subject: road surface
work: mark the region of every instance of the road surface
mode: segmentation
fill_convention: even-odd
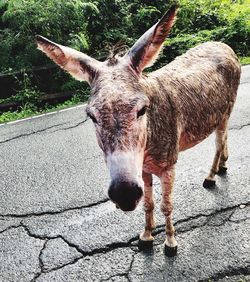
[[[249,210],[250,192],[250,66],[245,66],[243,71],[238,98],[230,121],[228,173],[225,177],[218,178],[217,185],[214,189],[207,190],[202,187],[203,180],[207,173],[212,161],[215,148],[213,135],[197,146],[181,154],[178,161],[174,194],[174,219],[179,247],[177,258],[166,258],[163,253],[164,231],[164,219],[159,209],[161,191],[158,180],[154,178],[157,225],[153,250],[148,252],[139,251],[137,247],[138,234],[144,229],[144,216],[141,204],[134,212],[126,213],[116,209],[107,197],[107,191],[109,176],[95,138],[93,125],[86,118],[83,105],[76,108],[2,125],[0,129],[0,281],[113,281],[117,282],[138,281],[250,281],[250,214]]]

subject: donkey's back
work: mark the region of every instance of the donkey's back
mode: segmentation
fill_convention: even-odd
[[[184,150],[193,146],[203,140],[219,126],[228,119],[234,105],[240,78],[240,64],[234,52],[228,45],[217,42],[207,42],[189,50],[164,67],[152,73],[149,77],[165,91],[161,91],[162,99],[171,99],[177,110],[176,112],[180,138],[179,143],[179,151]]]

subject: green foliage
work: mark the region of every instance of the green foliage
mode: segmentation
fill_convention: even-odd
[[[10,97],[6,99],[0,99],[0,103],[4,103],[19,102],[21,108],[26,108],[33,109],[37,108],[36,105],[40,102],[40,98],[43,93],[39,91],[37,87],[33,84],[32,85],[31,79],[32,75],[30,73],[29,75],[24,71],[22,71],[22,79],[18,79],[15,75],[14,77],[17,81],[18,87],[19,85],[19,90],[17,90],[15,95]]]
[[[240,62],[243,66],[244,65],[250,64],[250,56],[248,57],[240,57]]]
[[[104,58],[107,53],[107,46],[113,45],[119,41],[130,46],[168,9],[175,0],[169,1],[162,0],[156,1],[145,0],[141,1],[113,0],[60,0],[56,1],[50,0],[0,0],[0,72],[8,72],[9,68],[17,70],[51,62],[35,49],[34,34],[40,34],[60,43],[88,53],[98,58]],[[250,56],[250,0],[179,0],[179,9],[177,22],[170,36],[169,44],[172,41],[174,53],[168,57],[174,58],[174,54],[180,54],[194,45],[207,39],[223,41],[231,46],[239,56]],[[211,36],[207,36],[206,31],[213,31]],[[180,43],[180,49],[176,43]]]
[[[243,57],[242,62],[249,63],[250,51],[250,0],[160,0],[156,1],[144,0],[137,0],[131,1],[123,0],[5,0],[0,0],[0,73],[8,73],[14,70],[26,69],[51,63],[36,47],[33,35],[40,34],[57,42],[87,53],[98,59],[104,59],[107,54],[109,47],[119,42],[131,46],[147,29],[151,27],[172,4],[178,2],[179,8],[177,21],[165,43],[165,48],[154,68],[162,66],[187,50],[203,42],[212,40],[225,42],[232,47],[239,57]],[[55,91],[75,91],[79,97],[69,103],[77,103],[86,100],[89,89],[86,84],[75,81],[68,75],[59,70],[55,75]],[[25,75],[23,80],[21,89],[12,99],[20,100],[26,112],[36,109],[41,94]]]
[[[28,108],[24,108],[20,111],[11,111],[5,112],[1,115],[0,116],[0,123],[8,122],[11,121],[24,118],[30,116],[37,114],[37,110],[35,109]]]
[[[197,45],[205,42],[208,41],[214,40],[213,31],[208,30],[204,30],[198,32],[194,34],[178,35],[175,37],[170,39],[165,42],[165,47],[163,51],[163,55],[161,61],[169,62],[173,60],[176,57],[182,54],[188,50],[189,49]]]
[[[181,7],[178,14],[178,19],[174,31],[170,37],[165,43],[165,48],[157,67],[161,66],[172,60],[177,56],[182,54],[192,47],[207,41],[220,41],[227,44],[240,56],[250,56],[250,0],[244,0],[237,1],[221,0],[214,1],[204,0],[195,0],[191,1],[185,0],[181,0]]]
[[[40,101],[39,99],[42,93],[38,90],[36,86],[32,85],[31,80],[31,75],[27,76],[29,75],[25,72],[23,74],[23,78],[22,80],[18,80],[18,82],[20,86],[20,90],[17,91],[16,95],[12,97],[12,100],[20,102],[22,107],[28,106],[29,107],[35,107],[35,104]]]
[[[50,0],[2,0],[0,6],[0,16],[1,20],[0,24],[3,28],[0,31],[0,71],[4,72],[10,67],[14,69],[19,69],[37,65],[41,65],[50,61],[45,60],[43,56],[37,52],[34,40],[34,35],[41,34],[54,40],[82,51],[86,51],[89,46],[86,30],[88,14],[95,14],[99,13],[96,4],[80,0],[60,0],[56,1]]]
[[[55,106],[47,105],[42,109],[37,108],[39,107],[29,105],[29,104],[22,107],[19,110],[15,111],[9,111],[5,112],[1,115],[0,116],[0,123],[2,123],[9,122],[14,120],[21,119],[39,114],[46,113],[63,109],[74,106],[82,102],[82,97],[80,97],[76,94],[70,99],[62,103]]]

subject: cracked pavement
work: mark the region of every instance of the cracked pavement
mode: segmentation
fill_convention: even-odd
[[[174,194],[174,222],[176,230],[176,238],[179,244],[177,257],[171,258],[165,257],[163,252],[164,232],[164,219],[159,209],[161,193],[158,179],[154,178],[157,226],[154,231],[155,239],[153,249],[147,252],[138,251],[138,234],[144,229],[144,215],[141,203],[134,212],[126,213],[116,209],[107,197],[109,177],[101,152],[97,145],[93,126],[86,117],[83,106],[14,123],[0,125],[0,154],[1,158],[0,179],[0,281],[111,281],[115,282],[140,281],[212,281],[230,282],[250,281],[250,195],[249,191],[250,179],[250,94],[250,66],[244,67],[236,104],[230,121],[228,173],[223,177],[217,177],[216,188],[208,190],[203,188],[202,183],[212,162],[215,149],[213,135],[200,144],[189,150],[180,154],[177,166]]]

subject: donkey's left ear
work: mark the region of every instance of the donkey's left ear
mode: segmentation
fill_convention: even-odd
[[[36,37],[36,41],[39,49],[42,51],[51,59],[63,69],[68,72],[76,79],[82,81],[86,81],[90,84],[96,74],[100,68],[101,62],[98,61],[82,53],[71,48],[60,45],[53,42],[49,40],[44,37],[37,35]]]
[[[153,65],[154,61],[156,60],[161,49],[163,45],[165,39],[169,33],[171,28],[174,24],[177,12],[177,5],[173,5],[169,10],[159,21],[140,37],[137,41],[131,48],[125,56],[124,59],[128,60],[128,61],[138,74],[142,72],[142,70]]]

